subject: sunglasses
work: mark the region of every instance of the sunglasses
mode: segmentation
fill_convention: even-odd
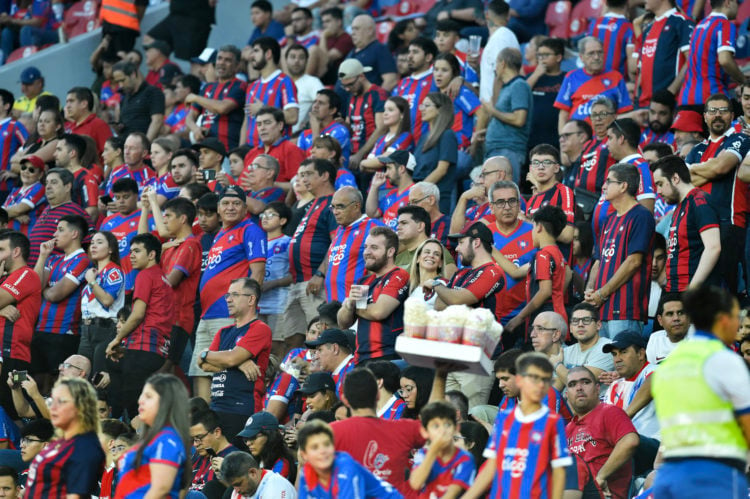
[[[20,168],[21,171],[29,171],[29,173],[33,174],[37,172],[38,170],[37,168],[32,166],[28,166],[24,164]]]

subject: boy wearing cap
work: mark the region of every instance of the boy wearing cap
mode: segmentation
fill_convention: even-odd
[[[163,83],[171,84],[173,77],[182,74],[181,68],[168,59],[172,50],[170,46],[167,42],[160,40],[154,40],[149,44],[144,44],[145,54],[145,63],[149,70],[145,77],[145,82],[162,90],[164,90]]]
[[[372,218],[380,218],[390,229],[397,230],[398,209],[409,204],[409,193],[414,184],[412,176],[416,163],[414,156],[407,151],[398,150],[386,156],[379,156],[377,160],[386,165],[385,172],[377,172],[372,179],[366,202],[366,214]],[[388,181],[393,187],[380,199],[380,193],[381,188]]]
[[[191,147],[199,153],[199,168],[194,174],[193,182],[206,184],[212,192],[222,191],[223,187],[216,178],[221,175],[226,175],[222,170],[222,163],[227,153],[225,146],[217,137],[209,137]],[[227,176],[227,179],[231,182],[231,178]]]

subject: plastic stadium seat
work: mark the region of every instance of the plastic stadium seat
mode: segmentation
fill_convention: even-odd
[[[545,22],[549,28],[549,32],[550,36],[562,38],[567,38],[571,11],[571,2],[567,0],[558,0],[549,4],[545,16]]]
[[[569,37],[581,37],[587,33],[590,23],[595,19],[601,15],[602,9],[604,4],[602,0],[581,0],[572,10],[570,18],[570,26]]]
[[[95,29],[99,26],[98,11],[100,3],[95,0],[85,0],[74,3],[65,13],[64,20],[64,30],[69,39],[91,31]]]
[[[376,24],[376,35],[377,39],[380,43],[387,44],[389,35],[396,23],[393,21],[381,21]]]
[[[15,50],[10,54],[6,60],[6,64],[26,57],[39,51],[39,49],[35,46],[28,46],[24,47],[21,47]]]

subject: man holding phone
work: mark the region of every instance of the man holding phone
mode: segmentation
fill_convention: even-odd
[[[190,434],[196,452],[193,458],[193,478],[190,490],[203,492],[207,497],[220,497],[226,488],[217,475],[224,457],[232,452],[240,450],[231,445],[224,433],[219,421],[218,415],[213,410],[206,410],[192,415]]]
[[[209,137],[191,147],[199,153],[199,169],[194,173],[194,182],[206,184],[213,193],[219,188],[221,191],[221,186],[217,180],[217,176],[226,175],[222,170],[222,163],[227,153],[226,149],[223,144],[218,138],[213,137]]]

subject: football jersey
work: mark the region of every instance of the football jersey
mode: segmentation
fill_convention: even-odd
[[[384,104],[388,96],[386,92],[380,87],[376,85],[372,85],[370,90],[359,96],[351,95],[348,107],[348,119],[351,129],[351,153],[357,153],[362,146],[363,146],[376,130],[375,115],[383,112]]]
[[[395,187],[389,190],[379,201],[379,209],[381,213],[381,221],[387,226],[396,231],[398,219],[398,210],[402,207],[408,205],[410,189],[414,184],[412,183],[401,192]]]
[[[473,456],[463,449],[455,448],[455,455],[444,461],[439,455],[435,460],[428,475],[424,486],[420,492],[419,498],[430,499],[437,497],[442,497],[452,485],[457,485],[464,490],[468,489],[474,481],[476,470]],[[427,453],[427,448],[422,448],[414,455],[413,472],[424,460]]]
[[[627,78],[627,47],[634,45],[634,38],[633,27],[630,21],[624,16],[620,14],[610,13],[606,13],[590,24],[588,34],[597,38],[602,42],[604,53],[604,71],[616,71]]]
[[[93,286],[87,283],[83,288],[81,299],[81,313],[84,320],[96,318],[109,319],[115,320],[118,312],[124,304],[124,285],[125,283],[124,274],[120,266],[113,262],[109,262],[101,269],[97,269],[96,284],[108,294],[113,300],[112,304],[108,306],[103,305],[96,297],[93,291]]]
[[[260,78],[247,85],[244,104],[246,106],[256,101],[261,103],[265,106],[271,106],[282,110],[299,107],[296,87],[292,79],[280,70],[277,70],[266,78]],[[261,145],[261,141],[257,131],[256,121],[256,117],[251,115],[247,115],[246,122],[246,137],[242,138],[246,144],[255,147]]]
[[[569,119],[576,119],[589,121],[590,110],[592,102],[598,97],[603,96],[610,98],[615,104],[617,113],[620,114],[632,110],[633,106],[622,75],[615,71],[608,71],[595,75],[590,75],[580,68],[566,74],[554,105],[555,108],[569,112]]]
[[[559,248],[555,244],[538,249],[533,258],[526,281],[526,301],[530,302],[539,290],[539,281],[546,280],[552,281],[552,296],[533,312],[534,316],[543,311],[553,311],[559,314],[567,321],[567,314],[564,303],[565,295],[565,272],[566,262]]]
[[[146,445],[142,454],[140,466],[136,466],[138,444],[127,451],[118,461],[119,474],[115,498],[118,499],[128,497],[144,497],[151,487],[151,473],[149,467],[150,463],[165,465],[175,468],[177,472],[168,494],[171,499],[178,499],[182,486],[182,476],[184,472],[184,461],[188,459],[182,438],[173,427],[165,427]]]
[[[147,166],[137,170],[132,170],[126,165],[121,165],[113,170],[106,184],[102,195],[106,194],[114,199],[114,194],[112,191],[112,187],[115,182],[123,178],[131,178],[137,182],[139,190],[139,199],[146,187],[155,187],[158,179],[157,175],[152,169]]]
[[[282,278],[289,274],[289,245],[291,240],[290,236],[282,235],[273,239],[269,239],[267,243],[268,245],[264,282],[274,281]],[[288,285],[283,287],[277,287],[263,292],[258,304],[260,314],[281,314],[284,312],[289,289]]]
[[[406,402],[394,393],[388,400],[382,408],[377,411],[377,416],[386,420],[396,420],[401,419],[403,413],[407,407]]]
[[[547,407],[552,412],[560,415],[565,422],[570,421],[573,417],[572,412],[567,404],[566,400],[558,390],[551,386],[550,386],[545,396],[541,402],[541,404]],[[515,408],[519,401],[517,397],[512,397],[504,396],[499,406],[499,411],[506,411]]]
[[[132,240],[138,233],[138,228],[141,212],[137,210],[128,215],[123,215],[119,213],[115,213],[105,218],[100,227],[101,231],[111,231],[118,241],[118,247],[122,269],[125,274],[125,288],[128,292],[132,290],[135,282],[135,278],[138,272],[132,268],[132,264],[130,260],[130,244]],[[155,231],[155,223],[150,215],[149,220],[149,231]]]
[[[98,183],[93,174],[85,168],[80,168],[73,173],[74,179],[71,192],[71,199],[85,209],[92,207],[94,208],[98,207],[99,193]]]
[[[26,362],[31,362],[30,345],[41,305],[41,284],[38,274],[30,267],[24,266],[3,277],[0,283],[0,289],[10,294],[14,301],[13,305],[17,308],[21,317],[15,322],[10,321],[4,317],[0,317],[0,331],[2,335],[2,358],[20,360]]]
[[[654,218],[650,211],[638,203],[637,204],[621,216],[615,213],[608,219],[593,253],[595,259],[599,259],[599,270],[595,280],[594,289],[599,289],[609,282],[630,255],[637,253],[642,255],[641,265],[631,278],[607,297],[600,309],[600,317],[602,321],[617,320],[636,320],[644,322],[648,321],[648,304],[651,279],[651,258],[655,224]]]
[[[33,227],[37,219],[47,205],[47,201],[45,195],[45,188],[39,181],[27,187],[20,186],[12,190],[1,207],[7,209],[13,205],[23,204],[31,209],[25,213],[29,218],[29,223],[22,223],[13,218],[8,221],[8,228],[21,232],[28,236],[29,232]]]
[[[430,237],[437,239],[450,250],[454,245],[452,241],[448,239],[448,237],[450,230],[450,217],[447,215],[442,215],[432,223]]]
[[[398,85],[392,90],[392,95],[403,97],[409,103],[412,132],[415,143],[419,142],[420,138],[428,129],[427,123],[423,122],[421,115],[418,109],[425,97],[430,93],[435,92],[439,92],[438,86],[434,83],[432,66],[428,70],[417,75],[412,75],[402,78]]]
[[[497,227],[497,223],[491,223],[487,225],[493,234],[495,248],[512,263],[520,267],[531,261],[536,253],[532,238],[533,225],[528,222],[519,220],[515,228],[510,233],[504,234]],[[501,323],[505,324],[522,310],[526,303],[525,279],[516,280],[506,274],[505,285],[501,293],[501,297],[498,301],[496,312],[496,316]]]
[[[726,52],[735,53],[736,35],[736,26],[728,20],[725,14],[712,12],[696,26],[691,36],[687,62],[687,71],[678,102],[680,106],[704,104],[709,97],[716,93],[728,94],[731,81],[729,74],[722,68],[719,62],[719,53]]]
[[[221,101],[228,100],[236,104],[235,108],[228,113],[218,115],[202,107],[196,103],[192,103],[192,110],[196,111],[202,119],[201,127],[208,130],[208,135],[219,139],[228,151],[238,146],[240,132],[245,115],[243,104],[246,96],[247,84],[235,77],[230,80],[213,82],[204,85],[201,94],[204,98]]]
[[[204,319],[225,318],[230,317],[224,297],[230,282],[234,279],[245,277],[251,277],[249,264],[266,260],[266,234],[256,225],[247,219],[228,229],[221,229],[216,236],[208,256],[208,264],[202,275],[199,288],[200,292],[200,298]]]
[[[336,231],[337,224],[330,208],[332,195],[326,195],[315,199],[310,205],[296,229],[289,243],[289,268],[294,282],[305,282],[310,280],[326,256],[331,243],[332,234]]]
[[[351,285],[365,275],[365,264],[363,256],[366,239],[373,227],[384,225],[381,221],[372,219],[364,215],[346,227],[339,226],[331,239],[331,243],[328,253],[328,265],[325,277],[325,282],[327,301],[335,300],[343,303],[344,299],[348,296]]]
[[[164,275],[162,269],[158,263],[138,272],[136,279],[132,297],[133,301],[139,300],[145,303],[146,307],[145,317],[123,341],[126,349],[155,353],[163,357],[167,356],[169,349],[171,330],[176,315],[174,291]]]
[[[176,134],[187,130],[186,119],[189,113],[190,109],[185,103],[178,103],[172,110],[169,115],[164,118],[164,123],[169,129],[169,133]]]
[[[336,393],[339,400],[343,400],[344,386],[344,382],[347,374],[355,368],[355,359],[353,355],[348,355],[341,363],[331,374],[336,387]]]
[[[90,266],[90,262],[83,249],[79,249],[68,255],[51,254],[45,264],[45,271],[50,273],[47,287],[51,288],[64,279],[68,279],[75,283],[76,287],[71,294],[59,301],[53,302],[43,298],[36,330],[47,333],[79,335],[80,307],[80,302],[85,273]]]
[[[164,196],[168,201],[178,196],[181,187],[177,185],[172,176],[171,172],[168,172],[158,178],[156,184],[156,191],[157,195]]]
[[[496,459],[497,473],[493,479],[490,497],[506,499],[515,498],[551,498],[552,469],[572,465],[572,460],[567,446],[564,422],[558,414],[550,412],[546,406],[542,406],[538,411],[528,415],[522,413],[519,407],[498,412],[488,443],[483,453],[484,457]]]
[[[584,146],[581,157],[581,164],[574,184],[576,188],[581,188],[598,195],[602,192],[602,188],[608,172],[609,168],[616,163],[615,159],[610,155],[606,143],[607,139],[600,140],[594,137],[583,145]]]
[[[460,269],[454,274],[447,285],[448,288],[463,288],[469,290],[478,301],[471,306],[475,308],[481,307],[486,308],[494,312],[497,310],[497,303],[500,294],[505,285],[505,274],[496,262],[492,261],[476,267],[468,267]]]
[[[557,206],[562,210],[566,217],[568,226],[572,226],[575,222],[575,211],[576,207],[575,203],[573,190],[565,186],[561,183],[557,182],[553,187],[545,191],[536,193],[529,199],[526,210],[526,217],[530,221],[536,211],[545,206]],[[564,243],[558,241],[557,244],[567,262],[572,259],[572,243]]]
[[[317,475],[309,463],[304,464],[299,481],[299,499],[315,499],[362,498],[395,499],[403,496],[388,483],[379,479],[345,452],[336,451],[334,457],[330,479],[330,483],[326,486],[319,481]]]
[[[342,150],[342,154],[345,164],[348,162],[352,149],[351,137],[348,127],[336,121],[333,121],[320,131],[320,136],[329,136],[337,140]],[[313,144],[314,138],[310,129],[305,129],[299,137],[297,145],[304,153],[309,155]]]
[[[452,129],[456,134],[460,150],[465,150],[469,148],[474,127],[474,117],[476,113],[481,107],[481,102],[478,96],[462,84],[459,92],[454,101],[454,111],[455,117]]]
[[[396,151],[397,150],[401,150],[412,151],[415,143],[413,137],[409,131],[400,133],[387,147],[386,144],[392,139],[386,134],[380,137],[376,142],[371,152],[367,157],[375,157]]]
[[[176,308],[176,320],[175,324],[188,333],[192,332],[194,325],[194,303],[201,275],[202,250],[199,239],[191,235],[178,245],[170,247],[163,251],[161,258],[161,265],[166,276],[176,270],[182,274],[182,280],[173,288]]]
[[[0,170],[10,170],[10,160],[20,147],[21,148],[28,138],[28,133],[22,124],[8,116],[0,122]],[[3,179],[0,183],[0,191],[10,191],[13,186],[13,179]]]
[[[639,152],[642,152],[643,147],[652,143],[665,143],[671,146],[674,151],[675,143],[674,133],[668,130],[666,132],[659,134],[648,128],[646,128],[641,135],[639,143]]]
[[[395,344],[396,338],[403,330],[403,304],[409,294],[409,273],[403,269],[396,267],[380,277],[370,273],[356,282],[361,285],[368,285],[367,306],[377,303],[381,296],[387,296],[398,301],[399,305],[387,318],[380,321],[374,321],[359,317],[357,321],[356,344],[356,363],[366,359],[374,359],[395,354]]]

